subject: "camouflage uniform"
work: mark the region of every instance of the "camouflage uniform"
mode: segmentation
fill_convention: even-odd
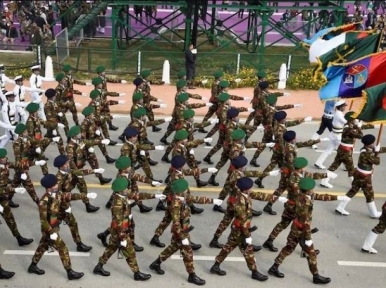
[[[56,102],[49,100],[45,103],[44,107],[44,111],[47,119],[45,123],[45,126],[47,130],[45,137],[52,139],[54,137],[59,136],[60,138],[59,142],[57,143],[59,151],[60,154],[64,154],[64,145],[63,140],[58,130],[58,123],[62,123],[65,127],[64,128],[65,134],[67,135],[69,130],[69,126],[66,118],[63,112],[63,116],[59,116],[58,113],[62,113],[61,112],[60,108]],[[55,130],[57,135],[54,135],[53,132]]]
[[[217,78],[212,82],[211,89],[211,96],[209,102],[213,104],[213,105],[209,107],[207,114],[205,115],[203,121],[201,122],[205,122],[207,121],[215,114],[219,107],[219,103],[217,97],[218,96],[220,92],[220,88],[219,83],[220,85],[220,80],[221,79]],[[202,128],[201,132],[203,130]]]
[[[76,108],[73,94],[74,94],[70,87],[59,84],[55,89],[57,93],[56,96],[56,102],[60,108],[61,111],[64,115],[65,118],[65,114],[68,110],[71,112],[75,125],[79,125],[79,122],[77,114],[77,110]],[[69,84],[68,80],[67,82],[67,86]]]
[[[115,128],[113,129],[111,128],[113,127],[112,122],[113,117],[112,116],[110,110],[110,106],[119,104],[119,102],[115,100],[109,100],[108,101],[107,96],[119,97],[119,93],[113,92],[109,92],[106,90],[102,88],[103,89],[99,89],[101,93],[101,115],[105,118],[108,125],[109,125],[109,129],[114,130],[116,130]]]
[[[383,234],[385,232],[386,228],[386,202],[385,202],[382,207],[382,213],[379,219],[379,223],[372,229],[372,233],[373,232],[377,234]]]
[[[110,139],[110,134],[107,125],[111,119],[108,115],[107,117],[103,111],[104,107],[108,106],[108,100],[104,100],[101,95],[95,99],[91,100],[88,106],[90,106],[94,108],[94,115],[96,122],[99,127],[101,127],[103,135],[106,139]],[[114,103],[118,101],[116,101],[111,102]]]
[[[143,92],[144,96],[143,101],[144,107],[145,107],[147,112],[146,115],[147,116],[149,121],[151,122],[155,120],[154,115],[152,108],[152,104],[149,102],[157,102],[158,100],[159,99],[151,95],[151,90],[149,81],[146,80],[148,79],[143,79],[144,81]]]

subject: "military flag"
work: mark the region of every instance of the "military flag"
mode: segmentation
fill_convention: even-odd
[[[386,122],[386,83],[384,83],[365,89],[362,91],[363,101],[358,111],[354,115],[355,118],[368,122],[378,123],[382,122],[382,123]]]

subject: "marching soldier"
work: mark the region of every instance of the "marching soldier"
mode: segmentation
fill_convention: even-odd
[[[250,103],[251,104],[254,111],[250,113],[250,114],[247,118],[246,122],[247,126],[253,119],[254,123],[253,126],[258,127],[263,120],[263,110],[265,107],[264,96],[263,98],[262,92],[263,88],[267,89],[269,85],[266,79],[266,72],[264,71],[258,71],[256,75],[258,78],[258,82],[257,82],[253,92],[253,97]]]
[[[10,210],[9,196],[14,193],[18,193],[22,194],[25,193],[26,189],[22,187],[13,187],[8,183],[9,179],[9,169],[15,169],[16,167],[15,163],[8,162],[7,153],[6,149],[1,148],[0,151],[0,213],[11,231],[13,236],[15,237],[17,241],[19,246],[24,246],[28,245],[33,242],[33,239],[28,239],[21,236],[19,231],[13,214],[11,208]],[[0,274],[1,276],[1,269]]]
[[[190,225],[190,210],[186,203],[193,202],[193,203],[208,204],[215,202],[215,204],[221,205],[222,201],[217,199],[212,199],[204,197],[192,196],[188,194],[189,188],[188,182],[184,179],[177,179],[172,182],[170,186],[172,194],[171,197],[171,204],[169,208],[173,222],[171,243],[159,256],[150,266],[150,269],[160,275],[164,275],[165,271],[161,269],[161,263],[165,261],[177,251],[180,250],[187,271],[189,275],[188,282],[198,285],[204,285],[206,282],[195,274],[193,259],[193,252],[190,243],[189,227]]]
[[[139,269],[133,244],[129,234],[131,218],[132,218],[128,194],[128,189],[129,181],[123,177],[119,177],[112,182],[112,189],[114,192],[114,198],[111,210],[112,212],[112,220],[110,228],[111,234],[109,241],[109,243],[95,268],[92,273],[104,276],[110,276],[110,272],[104,270],[103,267],[114,253],[119,249],[118,253],[122,253],[134,275],[134,281],[144,281],[150,279],[152,275],[142,273]]]
[[[80,135],[81,131],[80,126],[72,126],[69,131],[68,136],[70,140],[66,148],[67,155],[70,160],[70,169],[82,169],[85,165],[87,160],[90,165],[92,169],[98,169],[99,165],[98,160],[94,152],[93,146],[98,144],[99,142],[105,145],[108,145],[110,140],[106,139],[100,140],[101,139],[87,140],[82,140]],[[95,175],[99,180],[101,185],[106,184],[112,181],[112,179],[103,177],[102,173],[95,173]]]
[[[83,277],[85,273],[72,271],[70,258],[67,246],[61,238],[59,234],[59,227],[61,223],[59,217],[62,202],[66,202],[71,201],[71,193],[67,193],[63,196],[58,189],[57,179],[55,175],[51,174],[46,174],[41,180],[41,184],[46,190],[39,203],[39,211],[41,226],[42,237],[28,270],[29,273],[33,273],[39,275],[45,274],[45,271],[36,266],[44,254],[49,248],[53,248],[58,251],[61,260],[64,267],[67,272],[67,276],[69,280],[75,280]]]
[[[4,72],[5,70],[4,64],[0,64],[0,101],[1,106],[6,100],[5,96],[4,96],[6,92],[7,92],[5,88],[6,84],[6,83],[15,84],[15,81],[6,76]]]
[[[68,64],[64,64],[62,68],[62,69],[65,74],[66,80],[67,78],[68,83],[67,87],[69,88],[70,93],[72,93],[76,95],[79,95],[86,96],[86,94],[81,92],[78,90],[74,89],[74,84],[79,85],[86,86],[91,86],[91,83],[88,83],[75,79],[72,74],[73,70],[73,68]]]
[[[42,92],[37,92],[35,91],[40,91],[37,89],[40,89],[43,83],[43,81],[49,81],[50,79],[41,76],[40,73],[41,67],[40,65],[36,65],[32,67],[31,66],[32,74],[30,78],[30,87],[36,92],[31,91],[31,98],[32,102],[37,103],[38,103],[40,108],[39,107],[38,115],[44,122],[46,119],[44,112],[44,109],[42,99]]]
[[[373,246],[378,237],[379,234],[383,234],[386,228],[386,202],[385,202],[382,207],[382,213],[380,217],[379,218],[379,223],[371,230],[366,238],[361,250],[363,252],[373,254],[377,254],[377,250],[374,249]]]
[[[268,276],[261,274],[257,269],[256,261],[253,252],[251,232],[252,208],[252,203],[250,193],[257,193],[250,190],[253,186],[253,180],[247,177],[243,177],[237,180],[237,187],[240,191],[236,197],[234,205],[235,206],[234,215],[231,232],[228,238],[228,242],[224,246],[215,259],[215,264],[211,267],[210,272],[221,276],[227,275],[225,271],[221,270],[220,265],[233,250],[238,246],[245,259],[249,269],[252,273],[250,278],[260,281],[267,281]]]
[[[94,115],[95,110],[93,106],[88,106],[83,109],[82,113],[85,117],[81,125],[81,136],[83,140],[95,140],[93,139],[103,140],[102,133],[95,120],[95,116]],[[105,158],[107,163],[110,164],[115,162],[115,159],[109,156],[105,145],[100,142],[97,144],[102,153],[102,154]]]
[[[315,186],[315,180],[308,177],[304,177],[299,180],[298,186],[299,192],[295,199],[294,220],[289,234],[287,238],[287,243],[276,258],[275,262],[268,272],[269,274],[282,279],[285,275],[279,271],[279,267],[287,256],[291,255],[298,244],[300,245],[307,256],[306,258],[308,262],[309,269],[313,277],[313,284],[326,284],[332,281],[330,278],[319,275],[317,265],[317,254],[318,254],[314,248],[313,242],[311,238],[311,227],[313,204],[313,200],[328,201],[332,201],[336,200],[337,196],[326,194],[322,194],[312,193]]]
[[[32,92],[43,93],[44,91],[45,90],[35,88],[31,88],[24,85],[23,82],[24,81],[23,76],[19,75],[14,78],[16,85],[14,86],[13,93],[15,95],[16,99],[17,102],[21,102],[21,103],[25,102],[25,96],[26,92]]]

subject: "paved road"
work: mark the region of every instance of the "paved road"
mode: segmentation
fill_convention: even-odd
[[[89,191],[98,193],[98,197],[92,203],[102,207],[96,214],[87,214],[82,203],[73,203],[73,212],[76,216],[83,242],[93,246],[93,250],[88,254],[71,257],[74,270],[86,272],[81,280],[69,283],[58,256],[45,256],[38,266],[47,271],[45,276],[30,275],[26,272],[41,235],[38,214],[36,207],[27,194],[15,196],[14,201],[20,204],[20,208],[13,209],[22,236],[34,238],[34,242],[28,247],[19,247],[4,223],[1,227],[0,261],[3,267],[16,272],[16,277],[4,283],[10,287],[85,287],[122,287],[133,284],[133,275],[124,260],[117,260],[115,254],[104,268],[113,274],[106,278],[91,273],[104,249],[96,237],[97,233],[102,231],[109,225],[111,214],[104,206],[111,192],[108,186],[100,186],[94,176],[87,176]],[[363,195],[359,193],[348,205],[349,217],[338,216],[334,212],[337,202],[315,203],[313,225],[321,231],[313,236],[316,247],[321,250],[318,260],[320,274],[331,277],[332,281],[331,287],[383,287],[381,283],[384,279],[386,245],[381,235],[375,246],[379,255],[369,255],[358,252],[368,232],[378,222],[369,218]],[[259,284],[252,280],[239,251],[234,251],[231,255],[230,261],[223,263],[222,268],[228,272],[227,276],[221,277],[208,273],[213,261],[212,259],[220,250],[209,248],[209,242],[223,214],[211,211],[212,205],[201,205],[205,210],[204,214],[192,216],[192,223],[196,228],[191,235],[194,242],[203,244],[203,248],[194,254],[201,260],[195,261],[196,273],[207,281],[207,287],[232,287],[239,285],[246,287],[255,287],[259,285],[270,287],[311,287],[312,279],[305,259],[299,259],[299,248],[284,263],[280,269],[287,275],[283,280],[272,277],[264,284]],[[164,213],[153,211],[147,214],[140,214],[137,207],[133,209],[136,220],[136,242],[145,247],[144,251],[137,254],[141,271],[149,273],[149,265],[162,250],[148,244],[159,221]],[[149,282],[138,284],[142,287],[187,287],[187,274],[177,252],[173,257],[162,265],[166,272],[165,276],[153,275]],[[280,219],[282,205],[278,203],[273,206],[279,212],[277,216],[264,214],[252,221],[260,228],[253,235],[253,242],[261,245],[273,227]],[[349,188],[349,182],[345,171],[338,169],[339,178],[330,182],[335,186],[331,191],[318,187],[315,191],[325,193],[329,192],[343,195]],[[376,204],[380,209],[386,195],[384,186],[382,168],[375,168],[374,185],[376,193]],[[264,250],[256,253],[259,270],[266,273],[277,254]],[[316,122],[295,127],[300,141],[308,139],[318,127]],[[219,187],[196,188],[193,179],[189,179],[194,194],[216,198],[219,192]],[[76,252],[76,247],[72,240],[68,227],[62,225],[60,233],[71,252]],[[311,167],[319,153],[308,148],[303,148],[299,150],[299,156],[306,156],[311,164],[309,170],[316,171]],[[40,168],[32,168],[31,172],[38,194],[42,196],[43,190],[37,183],[41,176]],[[98,151],[101,167],[106,168],[105,176],[114,177],[116,171],[113,165],[106,164]],[[166,164],[160,163],[152,169],[157,178],[164,179],[166,175]],[[51,172],[56,172],[51,163],[57,154],[57,148],[52,144],[47,150]],[[279,178],[265,178],[266,191],[272,191],[276,186]],[[209,150],[203,146],[195,149],[197,158],[201,160]],[[280,248],[286,244],[287,229],[276,241],[276,245]],[[259,162],[264,167],[268,162],[270,155],[266,150]],[[120,147],[107,147],[112,157],[118,157]],[[163,134],[149,132],[149,138],[158,144],[158,140]],[[225,179],[226,167],[219,172],[218,180],[222,185]],[[151,152],[152,158],[160,162],[163,152]],[[157,192],[157,188],[140,185],[141,191]],[[114,120],[121,127],[126,127],[127,117]],[[160,239],[166,243],[171,239],[169,230]],[[364,267],[339,265],[337,261],[350,261],[344,265],[367,265]],[[264,203],[254,202],[254,209],[263,209]],[[263,134],[256,133],[250,140],[259,140]],[[156,200],[150,200],[145,204],[156,207]],[[220,241],[224,242],[229,232],[228,229]],[[14,159],[9,145],[9,159]],[[117,138],[119,132],[113,132],[112,137]],[[251,157],[254,151],[247,151],[247,156]],[[212,160],[219,160],[219,152]],[[334,159],[330,158],[326,162],[327,166]],[[375,136],[379,130],[370,130]],[[205,136],[198,133],[197,139]],[[30,255],[15,255],[15,253],[22,253]],[[210,176],[203,175],[203,181]],[[376,264],[384,267],[373,268]],[[326,147],[324,142],[319,148]],[[161,125],[164,131],[167,125]],[[204,163],[201,167],[210,167]],[[385,136],[381,140],[385,144]],[[359,142],[355,150],[360,148]],[[354,154],[356,160],[359,154]],[[386,160],[383,155],[381,161]]]

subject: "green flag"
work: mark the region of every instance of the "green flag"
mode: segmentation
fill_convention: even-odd
[[[355,113],[354,117],[365,122],[382,123],[386,122],[386,83],[384,83],[365,89],[362,92],[362,96],[363,101],[359,110]]]

